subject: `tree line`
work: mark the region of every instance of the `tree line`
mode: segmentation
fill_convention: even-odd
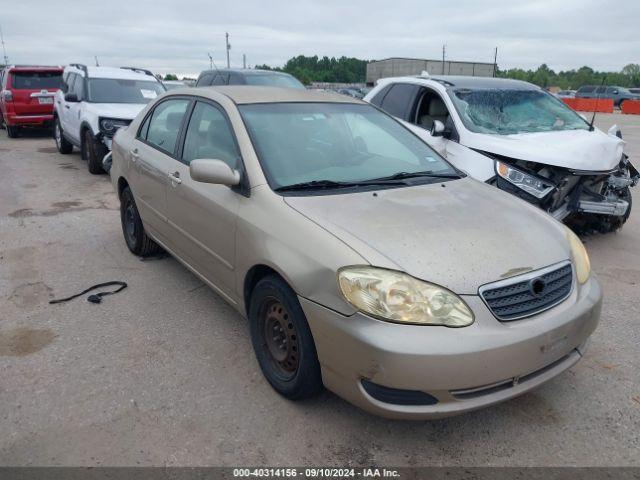
[[[640,64],[630,63],[618,72],[610,72],[596,71],[587,65],[577,69],[555,72],[544,63],[534,70],[527,70],[516,68],[503,70],[498,68],[496,73],[497,77],[518,79],[530,82],[544,88],[554,86],[564,89],[576,89],[583,85],[599,85],[603,83],[603,78],[605,84],[626,87],[640,87]],[[281,71],[291,74],[307,85],[314,82],[365,83],[366,66],[369,61],[350,57],[325,57],[299,55],[287,61],[283,67],[272,67],[268,65],[256,65],[255,68]]]

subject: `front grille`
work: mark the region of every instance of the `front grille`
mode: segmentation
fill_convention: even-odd
[[[572,286],[572,267],[570,262],[564,262],[559,265],[555,265],[547,268],[483,286],[480,290],[480,295],[495,316],[502,321],[508,321],[530,316],[550,308],[564,300],[570,294]]]

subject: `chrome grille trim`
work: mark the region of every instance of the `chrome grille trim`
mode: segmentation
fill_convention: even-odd
[[[564,301],[570,294],[573,288],[573,268],[571,262],[567,260],[547,267],[503,280],[487,284],[480,287],[479,294],[483,301],[498,320],[503,321],[511,321],[531,316],[549,309]],[[542,279],[547,287],[547,291],[540,296],[535,296],[530,289],[530,282],[536,279]]]

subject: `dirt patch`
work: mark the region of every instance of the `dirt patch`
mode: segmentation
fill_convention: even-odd
[[[62,169],[79,170],[79,168],[73,164],[69,163],[62,163],[57,165],[61,166],[59,167]]]
[[[38,185],[34,183],[28,183],[23,185],[23,188],[30,189],[34,189],[38,187]]]
[[[42,148],[38,148],[37,151],[43,153],[57,153],[57,151],[56,147],[40,147]]]
[[[34,282],[32,283],[26,283],[16,287],[9,298],[15,304],[19,307],[26,308],[46,303],[51,297],[52,289],[43,282]]]
[[[55,339],[57,335],[49,329],[33,329],[21,327],[19,328],[4,330],[0,330],[0,356],[24,356],[29,355],[41,350],[48,345]]]
[[[50,205],[54,208],[64,209],[68,209],[72,207],[77,207],[81,205],[81,201],[64,201],[60,202],[55,202]]]

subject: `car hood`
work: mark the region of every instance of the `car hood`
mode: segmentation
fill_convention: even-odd
[[[124,103],[120,104],[114,103],[90,103],[88,109],[97,115],[101,117],[114,118],[118,119],[131,120],[135,118],[142,109],[146,107],[146,104],[132,104]]]
[[[571,258],[563,226],[538,209],[511,195],[467,177],[460,180],[410,187],[338,195],[296,196],[284,197],[287,204],[342,240],[372,265],[404,271],[415,277],[441,285],[459,294],[477,294],[479,286],[528,271],[538,269]]]
[[[594,131],[582,130],[573,130],[517,134],[507,135],[468,133],[462,143],[467,147],[515,159],[528,161],[575,170],[592,171],[606,171],[614,169],[620,161],[625,141],[596,129]]]

